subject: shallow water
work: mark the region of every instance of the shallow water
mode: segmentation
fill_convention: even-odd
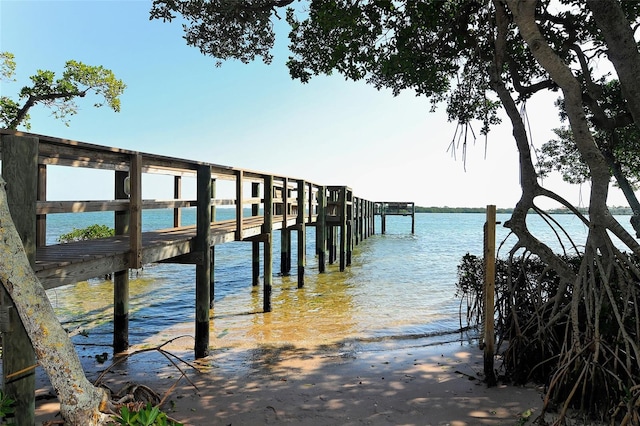
[[[262,286],[251,286],[251,244],[240,242],[229,243],[216,247],[215,279],[215,306],[211,313],[211,347],[216,348],[243,348],[261,346],[292,345],[298,347],[314,347],[356,340],[381,342],[410,338],[455,334],[460,327],[459,308],[455,284],[458,263],[465,253],[482,254],[484,214],[416,214],[415,236],[411,234],[411,217],[388,217],[386,235],[372,235],[354,248],[351,266],[341,273],[337,264],[329,265],[326,273],[318,274],[314,246],[315,236],[313,227],[307,230],[307,264],[304,289],[297,289],[297,275],[285,276],[277,275],[273,277],[272,312],[262,313]],[[130,344],[135,345],[156,345],[179,335],[194,335],[195,266],[158,264],[147,265],[141,271],[131,271],[130,294]],[[109,352],[112,341],[113,286],[111,282],[97,279],[48,291],[48,295],[63,325],[72,332],[74,343],[91,352]],[[93,223],[104,223],[111,226],[109,215],[102,214],[50,215],[48,220],[50,244],[59,234]],[[143,217],[144,230],[170,226],[170,211],[156,211]],[[556,215],[557,219],[583,242],[588,229],[569,215]],[[538,218],[533,218],[529,226],[542,239],[549,240],[553,235]],[[274,237],[274,272],[279,272],[279,232]],[[293,233],[292,264],[297,265],[295,233]],[[497,239],[500,243],[507,235],[507,230],[499,226]],[[193,339],[180,339],[185,348],[193,348]],[[185,224],[194,219],[191,210],[184,213]],[[498,220],[504,222],[509,216],[499,215]],[[628,217],[620,220],[627,227]],[[378,217],[375,230],[381,229]]]

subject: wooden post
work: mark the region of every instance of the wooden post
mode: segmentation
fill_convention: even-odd
[[[308,215],[307,220],[310,225],[313,221],[314,208],[313,204],[314,196],[313,189],[313,185],[309,183],[309,190],[307,195],[308,197],[308,210],[307,208]]]
[[[375,203],[373,202],[368,202],[367,205],[367,230],[366,232],[368,237],[375,234]]]
[[[128,349],[129,345],[129,337],[128,333],[129,329],[129,276],[128,269],[114,272],[114,326],[113,343],[114,353],[119,353]],[[129,227],[130,215],[128,210],[123,211],[117,211],[114,213],[115,235],[124,235],[129,233]],[[114,193],[115,199],[127,199],[128,197],[125,191],[125,183],[128,173],[124,171],[115,171]]]
[[[486,216],[484,245],[485,287],[484,350],[484,367],[485,381],[489,387],[496,386],[497,382],[494,369],[494,346],[495,342],[494,323],[494,306],[495,284],[495,241],[496,219],[496,205],[488,205]]]
[[[181,185],[181,176],[174,176],[174,199],[178,200],[181,199],[182,188]],[[174,218],[173,223],[173,227],[181,227],[181,208],[174,208],[173,217]]]
[[[211,255],[210,264],[210,306],[211,310],[214,306],[215,290],[215,245],[210,247],[210,257]],[[210,217],[211,222],[216,222],[216,206],[214,202],[213,202],[216,198],[216,178],[212,177],[211,182],[211,219]]]
[[[281,257],[280,268],[282,276],[286,276],[290,275],[291,243],[291,233],[289,229],[285,227],[281,229]]]
[[[358,210],[358,197],[352,197],[352,212],[351,216],[352,224],[352,231],[353,245],[355,246],[359,244],[359,234],[358,230],[359,228],[359,220],[360,216]]]
[[[263,300],[263,312],[271,312],[271,297],[272,285],[273,267],[272,263],[273,249],[272,243],[273,213],[273,187],[274,181],[273,176],[269,175],[264,177],[264,223],[263,227],[264,241],[264,246],[263,250],[264,256]]]
[[[369,226],[368,213],[368,201],[364,200],[361,200],[361,240],[365,240],[368,236],[367,234],[367,230]]]
[[[370,204],[369,219],[370,220],[369,224],[370,234],[368,235],[375,235],[375,211],[376,207],[375,203],[371,202]]]
[[[321,203],[322,195],[322,187],[317,187],[315,195],[316,212],[315,235],[315,256],[319,255],[321,246],[320,239],[320,226],[322,218],[322,207]]]
[[[211,197],[212,201],[211,208],[211,221],[214,222],[217,220],[216,217],[216,205],[213,201],[217,200],[216,199],[216,187],[217,179],[212,177],[211,182]]]
[[[355,245],[358,245],[362,239],[362,233],[363,225],[362,227],[363,213],[363,208],[362,201],[359,197],[354,197],[354,209],[355,215],[354,213],[355,227]]]
[[[211,208],[211,170],[209,165],[199,165],[197,172],[197,221],[196,225],[197,233],[195,241],[195,251],[202,256],[202,260],[196,264],[196,299],[195,322],[195,358],[203,358],[207,356],[209,351],[209,334],[210,290],[211,268],[210,246]]]
[[[327,235],[328,257],[328,263],[331,265],[335,264],[337,247],[336,244],[336,231],[337,227],[332,225],[327,227]]]
[[[288,179],[283,177],[282,199],[283,197],[282,210],[281,246],[281,275],[286,276],[290,275],[291,255],[291,233],[287,226],[289,207],[289,198]]]
[[[36,216],[36,247],[42,247],[46,245],[46,237],[47,225],[46,227],[47,217],[46,213]],[[46,201],[47,175],[47,165],[38,165],[37,201]]]
[[[340,234],[339,251],[340,249],[340,261],[339,265],[340,271],[344,271],[346,267],[347,236],[347,218],[348,214],[347,203],[348,199],[347,194],[347,188],[343,186],[340,190]]]
[[[316,226],[316,249],[318,256],[318,267],[319,273],[324,273],[326,269],[326,244],[327,239],[326,226],[326,208],[327,204],[326,187],[320,186],[317,193],[318,211]]]
[[[209,283],[210,281],[209,294],[209,308],[212,309],[214,308],[215,292],[215,284],[214,280],[215,276],[215,246],[211,246],[209,251],[210,253],[210,276]]]
[[[38,139],[33,137],[3,136],[2,141],[2,174],[6,182],[6,190],[8,206],[13,220],[21,239],[28,258],[33,268],[36,257],[36,204],[38,184]],[[35,425],[35,370],[36,358],[28,335],[11,299],[3,286],[1,286],[0,297],[2,301],[2,310],[6,312],[7,321],[3,325],[2,347],[3,367],[3,392],[14,400],[15,417],[11,420],[18,425]]]
[[[351,265],[352,252],[354,247],[354,238],[355,226],[353,193],[351,189],[347,189],[347,193],[346,198],[347,204],[345,208],[347,220],[346,223],[346,267]]]
[[[130,268],[138,269],[142,267],[142,189],[141,185],[142,163],[142,156],[139,154],[133,154],[131,157],[129,174],[130,184],[130,204],[129,208],[130,212],[129,238],[130,244]]]
[[[304,180],[299,180],[297,188],[298,201],[297,232],[297,258],[298,262],[297,275],[298,278],[297,283],[298,288],[304,288],[304,279],[306,260],[306,237],[305,214],[305,199],[306,201],[305,192],[306,184]]]
[[[411,233],[414,234],[415,234],[415,203],[411,203],[412,213],[411,211],[412,221]]]
[[[260,281],[260,242],[252,239],[252,286],[258,286]],[[260,184],[257,182],[252,182],[252,198],[255,198],[259,197],[260,188]],[[259,203],[252,203],[252,216],[259,216]]]
[[[236,173],[236,235],[235,237],[236,241],[242,241],[243,237],[243,208],[244,204],[243,195],[243,186],[244,176],[242,170],[237,170]]]
[[[386,234],[386,210],[385,205],[383,202],[381,205],[381,231],[383,235]]]

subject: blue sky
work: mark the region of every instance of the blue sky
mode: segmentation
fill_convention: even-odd
[[[92,99],[79,100],[80,112],[72,118],[69,127],[51,117],[48,110],[36,107],[31,114],[32,132],[63,138],[291,176],[327,185],[349,185],[358,196],[371,200],[413,201],[422,206],[482,206],[490,204],[511,208],[519,198],[517,154],[508,123],[490,133],[486,154],[483,138],[469,148],[466,169],[459,152],[455,159],[448,148],[457,127],[447,121],[443,108],[431,114],[429,101],[407,92],[397,97],[364,84],[347,81],[339,75],[315,78],[308,85],[291,80],[284,64],[288,55],[286,32],[280,34],[273,64],[228,62],[217,68],[214,59],[202,56],[198,50],[185,44],[180,25],[148,20],[151,0],[109,1],[0,0],[0,50],[14,53],[17,64],[17,83],[2,83],[2,95],[13,96],[38,68],[60,71],[69,58],[110,69],[127,84],[120,114],[105,108],[94,108]],[[52,179],[59,172],[59,183],[49,186],[48,199],[70,199],[62,181],[74,181],[73,199],[102,199],[111,197],[111,178],[102,173],[73,170],[52,170]],[[541,144],[551,136],[550,129],[559,124],[551,96],[528,107],[534,143]],[[544,183],[573,202],[585,204],[589,188],[565,185],[556,176]],[[143,181],[144,198],[170,198],[161,181]],[[611,195],[609,205],[627,205],[617,190]]]

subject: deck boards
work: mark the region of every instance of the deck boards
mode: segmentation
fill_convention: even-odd
[[[109,274],[116,271],[130,268],[129,255],[130,248],[128,235],[114,237],[37,247],[35,271],[43,286],[48,289]],[[142,254],[143,264],[170,261],[175,258],[193,253],[193,246],[196,234],[196,226],[184,226],[182,227],[157,230],[142,233]],[[212,223],[211,227],[210,246],[236,240],[236,220],[227,220]],[[262,234],[263,216],[243,217],[243,238],[247,239]],[[283,229],[283,216],[274,216],[273,230]],[[287,219],[287,227],[295,226],[296,217],[290,215]]]

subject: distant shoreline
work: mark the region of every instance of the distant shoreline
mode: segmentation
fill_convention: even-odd
[[[415,206],[415,213],[486,213],[486,207],[427,207]],[[632,215],[633,213],[630,207],[613,206],[609,208],[612,215]],[[555,209],[549,209],[545,212],[552,214],[572,214],[568,209],[560,208]],[[513,212],[513,208],[496,208],[497,213],[509,214]],[[587,209],[585,208],[578,208],[579,211],[584,214],[588,214]]]

